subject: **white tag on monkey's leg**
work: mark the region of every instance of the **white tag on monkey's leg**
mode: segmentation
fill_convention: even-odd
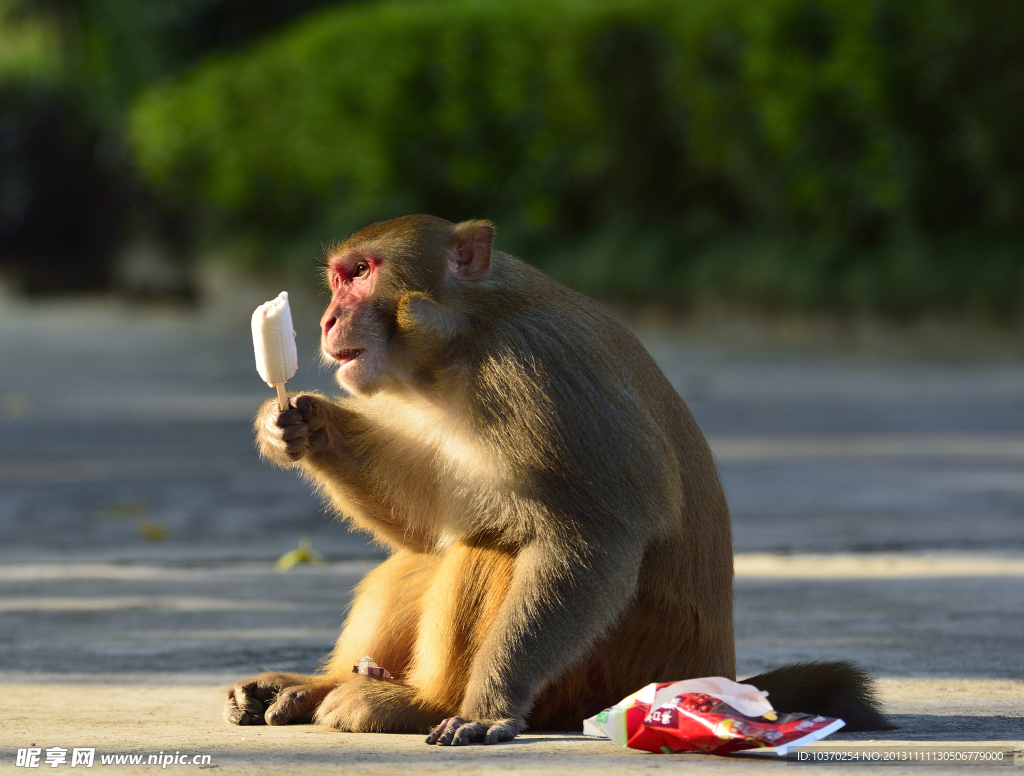
[[[370,656],[364,656],[353,667],[351,672],[377,678],[391,679],[392,675],[386,669],[379,667]]]

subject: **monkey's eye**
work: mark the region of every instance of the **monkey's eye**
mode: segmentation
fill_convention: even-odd
[[[330,278],[330,284],[335,290],[341,287],[341,277],[335,274],[332,274]]]
[[[369,271],[369,266],[366,262],[361,262],[356,265],[354,273],[354,278],[359,278],[365,276]]]

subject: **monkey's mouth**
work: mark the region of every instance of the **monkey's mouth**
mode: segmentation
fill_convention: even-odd
[[[357,358],[363,351],[363,349],[347,349],[331,354],[342,366],[349,363]]]

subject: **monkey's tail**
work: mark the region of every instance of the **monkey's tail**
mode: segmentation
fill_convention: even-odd
[[[895,727],[885,718],[871,677],[856,664],[848,661],[815,661],[792,664],[741,680],[769,693],[769,700],[777,712],[802,712],[843,719],[846,723],[845,730],[852,732],[891,729]]]

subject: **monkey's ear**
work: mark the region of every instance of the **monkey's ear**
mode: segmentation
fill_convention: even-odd
[[[462,222],[455,227],[455,255],[450,263],[450,268],[455,276],[463,280],[476,280],[482,278],[489,269],[494,228],[490,222],[479,220]]]

